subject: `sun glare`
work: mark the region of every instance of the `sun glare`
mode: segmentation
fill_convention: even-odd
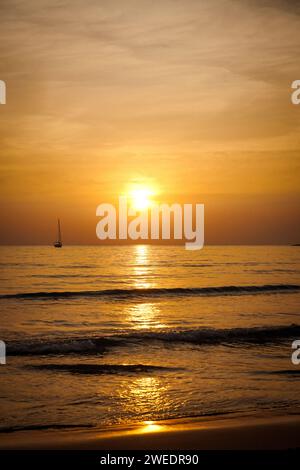
[[[130,204],[133,209],[141,211],[144,210],[149,209],[153,203],[151,200],[152,195],[153,196],[154,192],[148,188],[138,188],[132,189],[129,193]]]

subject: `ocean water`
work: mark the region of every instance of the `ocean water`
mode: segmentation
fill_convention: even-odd
[[[291,363],[291,343],[300,337],[300,249],[296,247],[207,247],[199,251],[187,251],[181,247],[138,245],[122,247],[64,247],[60,250],[49,247],[0,247],[1,274],[0,295],[1,327],[0,339],[7,344],[7,365],[0,365],[0,432],[34,429],[89,427],[102,428],[114,425],[179,418],[248,415],[286,415],[300,413],[300,367]]]

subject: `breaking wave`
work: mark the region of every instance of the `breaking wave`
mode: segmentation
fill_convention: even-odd
[[[140,364],[86,364],[81,363],[77,364],[42,364],[38,365],[28,366],[30,369],[41,370],[53,371],[58,372],[64,372],[73,374],[86,375],[93,375],[116,374],[140,374],[154,372],[163,372],[175,370],[178,370],[178,368],[165,367],[161,366],[150,365]]]
[[[0,299],[27,299],[31,300],[38,299],[58,299],[84,297],[108,297],[125,298],[152,297],[177,296],[205,296],[240,295],[266,294],[271,293],[295,292],[300,291],[300,285],[286,284],[269,284],[271,285],[228,286],[206,287],[180,288],[181,287],[167,288],[153,288],[115,289],[88,291],[35,292],[9,294],[1,295]]]
[[[41,341],[33,340],[26,340],[23,342],[13,342],[7,343],[7,354],[12,356],[43,355],[91,354],[102,354],[108,350],[115,347],[125,347],[138,344],[145,345],[155,341],[159,341],[166,344],[175,343],[186,343],[198,345],[238,345],[246,343],[251,344],[272,344],[300,336],[300,325],[293,324],[286,326],[270,326],[243,328],[234,328],[224,329],[204,328],[185,330],[166,330],[138,332],[101,337],[68,338],[68,339],[52,341],[48,340]]]

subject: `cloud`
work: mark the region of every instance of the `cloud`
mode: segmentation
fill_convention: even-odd
[[[290,104],[290,83],[299,77],[299,57],[298,46],[300,38],[299,2],[244,0],[163,0],[159,2],[148,0],[55,0],[2,0],[0,6],[1,23],[0,40],[0,75],[8,85],[8,102],[0,117],[1,132],[3,143],[0,152],[4,166],[9,162],[20,171],[31,164],[41,169],[40,182],[46,179],[43,169],[45,162],[59,163],[80,177],[84,163],[93,171],[101,165],[112,175],[121,178],[119,168],[139,166],[139,173],[148,173],[154,162],[165,165],[162,179],[185,168],[187,156],[193,157],[193,175],[201,174],[204,153],[227,152],[240,155],[240,160],[235,160],[235,168],[244,172],[244,151],[265,153],[272,162],[270,152],[287,152],[283,158],[300,149],[299,136],[300,125],[299,112]],[[213,163],[206,170],[207,187],[215,180]],[[176,160],[175,169],[169,167]]]

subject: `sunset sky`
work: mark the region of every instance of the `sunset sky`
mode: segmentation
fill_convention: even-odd
[[[299,195],[300,159],[300,106],[291,104],[291,83],[300,77],[300,2],[283,0],[69,0],[0,0],[0,79],[5,80],[7,88],[7,104],[0,106],[1,229],[0,244],[48,244],[55,238],[56,217],[61,216],[65,243],[100,243],[95,234],[97,219],[95,213],[98,204],[111,201],[132,184],[154,188],[160,202],[205,203],[206,243],[300,243],[300,199]]]

